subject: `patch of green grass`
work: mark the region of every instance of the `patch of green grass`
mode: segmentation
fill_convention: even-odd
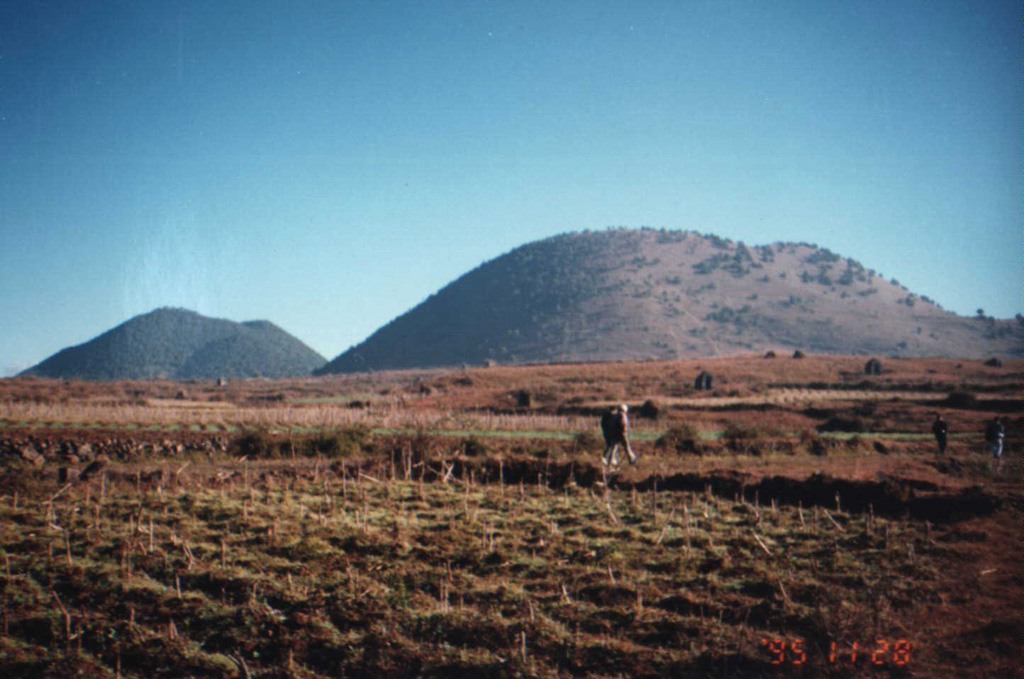
[[[347,404],[353,401],[369,402],[377,398],[376,395],[367,393],[357,393],[353,394],[334,396],[308,397],[304,398],[291,399],[290,402],[297,405],[311,405],[336,403]]]
[[[818,436],[822,438],[829,438],[839,440],[848,440],[854,438],[872,438],[892,440],[934,440],[933,435],[929,433],[925,434],[921,433],[897,432],[872,432],[818,432]]]

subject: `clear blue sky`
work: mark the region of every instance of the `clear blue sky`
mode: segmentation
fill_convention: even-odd
[[[960,313],[1010,317],[1022,310],[1022,10],[1019,1],[603,1],[595,0],[346,2],[0,0],[0,374],[10,374],[158,306],[179,306],[235,321],[268,318],[331,359],[466,271],[525,242],[564,232],[618,225],[700,230],[757,245],[782,240],[813,242],[849,256]]]

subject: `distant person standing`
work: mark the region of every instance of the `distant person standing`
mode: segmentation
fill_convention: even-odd
[[[616,453],[620,445],[624,448],[628,456],[630,464],[634,464],[637,458],[630,445],[628,438],[629,423],[628,416],[628,406],[624,404],[603,413],[601,426],[606,446],[602,457],[603,465],[610,466],[618,465]]]
[[[987,443],[989,452],[993,455],[994,470],[998,472],[1001,466],[1001,461],[1005,431],[1004,425],[999,417],[994,417],[987,425],[985,431],[985,439]]]
[[[932,432],[935,437],[937,445],[937,455],[941,456],[945,453],[947,446],[947,439],[948,427],[946,421],[942,418],[941,414],[936,414],[936,418],[932,426]]]

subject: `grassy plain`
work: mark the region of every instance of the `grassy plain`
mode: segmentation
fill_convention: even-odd
[[[0,675],[7,677],[951,677],[1016,677],[1021,661],[1020,362],[996,368],[969,361],[889,359],[881,376],[865,376],[862,358],[813,356],[804,359],[747,357],[670,362],[474,368],[288,380],[209,383],[0,380]],[[606,475],[598,463],[597,414],[620,401],[633,410],[638,464]],[[996,473],[983,452],[980,430],[994,414],[1008,416],[1007,463]],[[938,458],[928,431],[937,411],[951,424],[950,454]],[[700,368],[715,374],[716,389],[699,393],[691,385]],[[79,481],[76,476],[97,460],[102,468]]]

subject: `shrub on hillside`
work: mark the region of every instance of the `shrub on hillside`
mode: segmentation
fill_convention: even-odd
[[[542,448],[532,448],[529,452],[530,455],[536,459],[543,460],[552,460],[557,458],[558,448],[547,446]]]
[[[659,404],[654,400],[648,399],[640,407],[637,412],[638,417],[647,419],[656,420],[660,419],[663,410]]]
[[[655,441],[655,449],[677,454],[697,453],[702,454],[703,450],[699,443],[699,437],[696,430],[688,424],[682,423],[671,428]]]
[[[746,425],[730,422],[725,427],[722,434],[722,438],[726,443],[727,447],[734,451],[751,450],[753,444],[764,436],[764,431],[758,427],[750,425]]]
[[[600,452],[602,444],[599,438],[588,430],[577,434],[573,440],[573,446],[574,452]]]
[[[828,453],[828,448],[825,443],[814,431],[808,430],[803,430],[799,436],[800,445],[806,449],[810,454],[818,456],[826,456]]]
[[[489,448],[486,442],[483,440],[474,436],[470,436],[463,441],[463,451],[466,456],[471,457],[475,457],[485,455],[489,452]]]
[[[860,405],[853,408],[853,412],[857,415],[867,417],[874,415],[877,410],[877,403],[874,401],[863,401]]]
[[[311,439],[308,444],[309,453],[313,455],[322,455],[326,457],[345,457],[359,453],[369,441],[371,434],[370,428],[363,425],[355,425],[335,431],[326,431]]]
[[[746,425],[730,422],[725,427],[722,434],[722,438],[729,442],[750,441],[763,437],[764,433],[759,427],[751,425]]]
[[[973,409],[977,404],[977,399],[976,395],[970,392],[962,390],[958,390],[950,393],[943,403],[949,407],[965,409]]]
[[[869,428],[861,417],[851,417],[831,416],[824,422],[816,427],[817,431],[822,432],[856,432],[856,433],[868,431]]]
[[[275,453],[275,442],[271,434],[266,429],[254,429],[246,432],[236,440],[235,445],[238,455],[253,459],[271,456]]]
[[[549,386],[536,387],[520,389],[512,393],[518,407],[526,408],[530,408],[543,405],[550,405],[558,403],[560,401],[562,394],[554,388]]]

